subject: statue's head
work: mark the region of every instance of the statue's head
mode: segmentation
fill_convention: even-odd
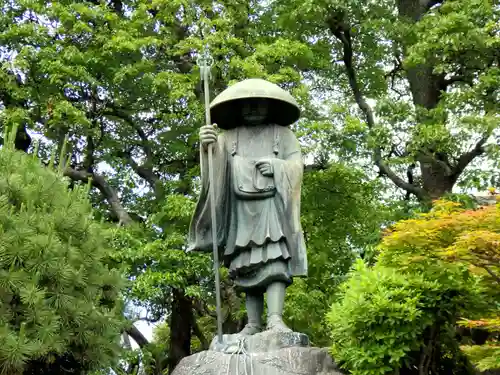
[[[260,125],[264,123],[268,117],[269,109],[269,101],[264,98],[250,98],[242,102],[242,114],[243,124],[249,126],[253,126]]]
[[[273,124],[285,126],[289,126],[300,118],[300,113],[299,105],[290,94],[275,84],[262,79],[251,78],[232,85],[217,96],[210,105],[211,118],[213,122],[223,129],[231,129],[242,125],[249,126]]]

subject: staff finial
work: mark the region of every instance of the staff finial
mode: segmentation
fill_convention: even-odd
[[[210,54],[209,48],[207,43],[204,48],[201,54],[198,56],[197,61],[197,65],[199,66],[200,70],[201,79],[203,80],[207,80],[211,78],[211,68],[214,62],[213,58]]]

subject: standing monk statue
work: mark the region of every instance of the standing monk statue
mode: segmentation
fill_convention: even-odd
[[[223,132],[217,134],[215,126],[203,126],[200,131],[201,173],[202,184],[201,193],[190,227],[188,250],[211,251],[213,242],[211,229],[210,205],[214,203],[216,208],[217,243],[223,264],[227,267],[237,289],[245,292],[248,323],[239,334],[252,335],[261,331],[264,305],[264,294],[267,294],[267,330],[291,331],[282,320],[286,288],[291,284],[293,276],[307,276],[307,265],[306,250],[300,222],[300,203],[303,162],[298,140],[288,126],[299,119],[300,111],[297,103],[291,95],[276,85],[261,79],[248,79],[231,86],[214,99],[210,105],[211,119]],[[213,169],[215,202],[211,202],[209,193],[210,185],[207,152],[209,143],[213,145]]]

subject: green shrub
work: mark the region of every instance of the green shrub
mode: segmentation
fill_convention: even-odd
[[[426,363],[423,373],[428,374],[431,366],[450,366],[442,361],[436,363],[433,359],[446,358],[454,359],[450,363],[460,363],[460,353],[454,337],[453,325],[466,300],[472,298],[471,291],[475,289],[473,278],[466,281],[467,275],[457,270],[456,274],[449,273],[449,282],[444,284],[435,280],[428,280],[422,275],[414,275],[403,274],[394,269],[380,266],[369,268],[360,260],[356,265],[348,281],[342,285],[339,302],[333,305],[327,317],[333,342],[332,353],[341,366],[351,371],[353,375],[368,375],[400,373],[401,369],[419,368]],[[439,373],[439,369],[434,369],[433,373]]]
[[[7,145],[0,149],[0,373],[12,375],[19,374],[79,374],[110,364],[119,348],[120,331],[123,323],[120,291],[125,280],[119,270],[107,265],[109,230],[92,219],[92,208],[87,198],[88,189],[80,187],[70,190],[61,175],[41,165],[37,159],[20,152],[15,151]]]

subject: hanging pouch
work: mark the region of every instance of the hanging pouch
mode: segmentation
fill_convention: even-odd
[[[256,166],[257,161],[246,159],[234,154],[232,162],[232,171],[234,191],[236,195],[239,199],[245,200],[264,199],[272,197],[276,194],[276,188],[273,177],[263,176]]]

